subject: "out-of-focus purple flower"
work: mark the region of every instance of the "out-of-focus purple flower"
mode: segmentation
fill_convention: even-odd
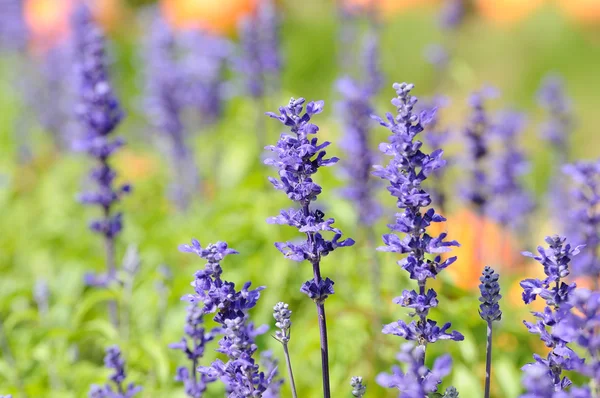
[[[427,46],[424,50],[423,54],[426,61],[433,66],[439,71],[445,70],[448,66],[450,61],[450,56],[448,52],[447,48],[440,44],[435,43]]]
[[[180,342],[168,345],[170,348],[180,350],[185,354],[190,362],[189,367],[183,366],[178,367],[177,371],[176,380],[183,383],[186,394],[190,397],[195,398],[201,398],[206,389],[208,384],[218,379],[206,374],[198,374],[197,369],[200,360],[203,356],[208,342],[212,341],[221,330],[220,328],[214,328],[207,332],[203,324],[204,313],[202,308],[196,302],[192,302],[188,305],[186,323],[184,330],[185,335]]]
[[[124,384],[126,378],[125,363],[122,357],[120,349],[116,346],[113,346],[106,349],[106,354],[104,360],[105,367],[112,370],[113,372],[110,377],[110,381],[113,385],[108,383],[103,386],[96,385],[92,385],[88,396],[91,398],[129,398],[133,397],[143,389],[130,382],[126,387]]]
[[[275,3],[271,0],[265,0],[260,2],[256,15],[248,16],[242,20],[238,29],[241,43],[242,53],[237,66],[238,70],[244,75],[247,93],[254,98],[259,98],[264,96],[269,86],[277,88],[282,65],[279,38],[279,17]]]
[[[573,275],[589,277],[594,283],[597,290],[600,277],[600,261],[598,257],[598,248],[600,244],[600,214],[597,207],[600,202],[600,161],[587,162],[582,161],[573,164],[565,165],[562,170],[572,179],[574,185],[569,202],[568,216],[565,223],[568,227],[569,236],[586,245],[581,250],[581,254],[573,259]]]
[[[255,337],[268,331],[266,325],[256,328],[249,318],[249,310],[255,306],[264,287],[249,290],[251,283],[247,282],[240,291],[236,290],[235,284],[221,279],[222,269],[220,263],[228,255],[238,253],[222,241],[203,248],[197,240],[192,240],[191,245],[181,245],[179,250],[196,254],[207,261],[204,269],[196,272],[193,284],[195,293],[183,297],[182,299],[199,308],[199,314],[215,313],[214,319],[220,326],[221,339],[217,351],[226,355],[229,360],[225,363],[218,358],[209,366],[198,367],[202,380],[222,379],[229,398],[261,396],[272,388],[271,384],[276,383],[277,369],[272,367],[268,373],[260,371],[259,366],[253,357],[257,350]]]
[[[568,143],[569,137],[575,127],[572,112],[572,106],[571,99],[567,96],[565,92],[563,79],[557,75],[550,75],[545,77],[539,90],[537,95],[538,103],[547,113],[547,119],[542,125],[540,130],[542,138],[546,140],[554,147],[561,157],[561,162],[565,162],[568,157]]]
[[[278,361],[273,355],[271,351],[265,351],[261,353],[261,357],[260,361],[266,375],[274,374],[278,374]],[[281,394],[280,390],[284,382],[282,378],[278,379],[273,379],[269,385],[267,389],[262,396],[264,398],[279,398]]]
[[[227,92],[227,83],[224,75],[226,66],[232,55],[232,43],[227,39],[202,31],[194,30],[181,32],[175,37],[178,49],[181,53],[180,66],[181,72],[185,80],[181,94],[187,106],[193,108],[200,116],[199,123],[204,126],[217,122],[222,115]]]
[[[352,388],[352,394],[354,397],[361,398],[366,394],[366,389],[367,389],[365,384],[363,384],[363,380],[361,376],[356,376],[351,378],[351,380],[350,384]]]
[[[354,203],[360,224],[369,226],[376,222],[381,214],[381,209],[375,198],[375,191],[379,186],[371,177],[371,170],[375,160],[375,153],[371,150],[370,139],[372,121],[370,116],[373,112],[372,103],[373,97],[380,88],[382,79],[378,64],[378,42],[375,36],[367,38],[364,58],[365,62],[365,76],[362,82],[347,76],[337,81],[337,88],[343,99],[338,103],[338,112],[342,117],[344,136],[340,143],[340,147],[345,151],[347,160],[342,163],[344,175],[348,182],[347,186],[342,189],[341,194]]]
[[[463,21],[465,17],[466,12],[465,7],[465,0],[445,0],[441,10],[439,17],[439,24],[442,29],[448,30],[457,29]]]
[[[509,227],[514,230],[519,230],[526,222],[527,217],[534,208],[534,204],[531,196],[524,188],[520,178],[528,170],[528,163],[519,147],[519,137],[525,124],[525,115],[511,111],[506,111],[499,114],[498,121],[494,123],[491,134],[497,141],[499,150],[491,159],[492,165],[489,178],[489,187],[490,191],[489,202],[486,209],[488,215],[502,226]]]
[[[485,161],[489,154],[488,142],[490,133],[492,126],[490,117],[485,108],[485,101],[497,96],[497,91],[491,87],[487,87],[472,94],[469,99],[469,105],[472,109],[464,131],[466,146],[467,163],[465,165],[470,176],[470,179],[463,188],[462,193],[467,202],[470,203],[479,214],[484,213],[489,199],[489,180],[486,172]]]
[[[425,353],[425,347],[422,345],[415,345],[411,343],[406,343],[401,346],[400,351],[397,356],[398,361],[405,364],[406,368],[403,372],[399,366],[393,366],[391,374],[383,373],[379,374],[376,379],[377,383],[382,386],[388,388],[396,388],[400,393],[399,397],[406,398],[421,398],[429,396],[429,394],[437,392],[439,384],[441,384],[443,378],[449,374],[451,370],[452,362],[451,356],[447,354],[436,359],[431,370],[424,365]]]
[[[435,212],[431,206],[431,198],[422,183],[436,170],[444,166],[445,162],[442,158],[442,150],[438,149],[428,155],[421,150],[422,142],[414,139],[434,117],[435,111],[428,109],[418,114],[413,111],[418,99],[410,94],[414,86],[406,83],[393,85],[397,95],[391,102],[397,109],[397,117],[388,112],[386,121],[376,116],[372,116],[381,124],[392,132],[388,142],[380,144],[380,151],[391,158],[387,166],[376,166],[373,174],[390,182],[388,190],[397,200],[397,207],[403,211],[397,214],[395,223],[388,225],[394,233],[383,235],[385,245],[377,250],[406,254],[406,258],[397,262],[418,284],[419,290],[407,291],[393,301],[402,306],[416,310],[409,316],[418,318],[408,324],[401,320],[383,327],[383,333],[396,335],[417,343],[423,347],[440,339],[464,340],[463,336],[455,331],[448,333],[450,322],[439,328],[436,322],[427,318],[430,310],[438,305],[437,296],[433,289],[426,290],[427,279],[432,278],[455,261],[457,257],[452,257],[442,260],[441,254],[449,251],[452,246],[458,246],[457,241],[445,241],[447,234],[443,233],[436,237],[429,235],[427,229],[431,223],[445,221],[445,218]],[[428,258],[425,254],[432,254],[436,257]],[[404,234],[402,238],[395,233]]]
[[[39,313],[43,316],[47,315],[49,310],[49,306],[50,290],[47,281],[43,279],[38,279],[35,284],[33,293],[34,299],[37,305]]]
[[[174,34],[166,23],[158,13],[152,17],[152,28],[147,38],[144,48],[144,62],[146,77],[145,110],[154,128],[164,135],[169,146],[169,158],[171,162],[172,171],[175,177],[171,187],[172,198],[179,210],[183,211],[187,209],[191,201],[191,196],[199,189],[199,179],[193,153],[188,146],[186,134],[182,118],[182,113],[186,105],[186,94],[189,90],[190,85],[184,69],[176,59],[177,55],[176,40]]]
[[[0,0],[0,53],[7,51],[19,51],[24,50],[27,44],[29,33],[26,25],[24,11],[24,0]]]
[[[127,184],[115,186],[116,171],[109,164],[110,156],[125,143],[121,138],[110,138],[123,117],[123,112],[109,82],[103,36],[101,30],[94,23],[89,9],[82,4],[76,11],[74,17],[74,29],[76,72],[79,89],[79,102],[75,109],[84,130],[81,139],[76,142],[75,148],[84,151],[98,162],[89,175],[96,186],[93,190],[80,194],[79,199],[83,204],[99,206],[102,210],[103,217],[91,222],[90,229],[104,236],[107,255],[107,267],[108,273],[105,278],[108,283],[116,277],[116,266],[114,256],[114,240],[122,228],[122,214],[114,211],[114,207],[124,195],[131,191],[131,186]]]
[[[545,367],[546,384],[554,386],[554,391],[564,391],[572,382],[565,376],[561,377],[564,370],[571,370],[578,369],[584,361],[567,345],[572,341],[569,339],[565,339],[553,332],[556,326],[569,315],[571,307],[570,296],[575,288],[575,283],[568,285],[562,280],[569,275],[569,265],[573,256],[579,254],[580,246],[574,247],[567,243],[565,238],[558,236],[552,236],[545,239],[550,248],[537,247],[539,255],[535,255],[529,252],[524,252],[523,255],[533,258],[544,266],[544,272],[547,277],[543,280],[533,279],[523,280],[520,284],[523,289],[523,301],[528,304],[535,300],[538,296],[545,301],[546,306],[542,312],[531,312],[537,319],[535,323],[523,321],[530,333],[538,334],[547,347],[551,349],[546,358],[534,354],[535,363],[526,365],[522,368],[527,374],[531,372],[528,368],[535,365],[533,372],[535,375],[540,365]],[[525,387],[530,388],[526,379],[524,379]]]

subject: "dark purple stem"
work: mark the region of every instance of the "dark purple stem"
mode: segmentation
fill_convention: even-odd
[[[486,371],[485,390],[485,394],[484,398],[489,398],[490,396],[491,375],[492,357],[492,322],[488,320],[487,323],[487,333],[486,356]]]
[[[320,334],[322,364],[323,391],[324,393],[324,398],[331,398],[329,372],[327,328],[324,303],[317,303],[317,309]],[[321,279],[319,262],[315,262],[313,265],[314,281],[319,287]]]
[[[114,236],[106,231],[104,237],[106,259],[106,263],[108,279],[109,283],[112,283],[116,278],[115,248]],[[117,304],[115,300],[111,300],[108,302],[109,314],[112,325],[117,329],[119,325]],[[111,215],[110,206],[104,206],[104,216],[108,225]],[[101,161],[106,165],[106,160]]]

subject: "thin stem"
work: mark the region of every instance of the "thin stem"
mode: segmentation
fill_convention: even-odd
[[[290,355],[289,354],[288,347],[287,343],[282,343],[287,366],[287,368],[290,380],[290,385],[292,392],[292,394],[293,398],[297,398],[297,394],[294,376],[293,373]]]
[[[105,241],[106,263],[108,275],[108,280],[111,284],[116,278],[115,248],[114,237],[105,236]],[[119,327],[118,315],[118,311],[117,304],[115,300],[110,300],[108,303],[110,320],[112,324],[115,328]],[[108,220],[108,211],[106,211],[106,217]]]
[[[326,317],[324,303],[316,303],[317,309],[320,334],[322,365],[323,388],[324,398],[331,398],[329,368],[328,339],[327,338],[327,330]],[[320,263],[316,262],[313,265],[314,281],[319,287],[321,279],[319,264]]]
[[[485,398],[489,398],[490,396],[491,375],[492,357],[492,322],[488,320],[487,325],[487,333],[486,356],[486,369],[485,392]]]

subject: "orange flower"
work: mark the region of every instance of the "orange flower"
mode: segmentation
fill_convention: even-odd
[[[558,0],[559,7],[570,17],[582,23],[591,24],[600,22],[600,1],[596,0]]]
[[[161,0],[161,8],[163,13],[170,24],[182,29],[203,29],[214,33],[223,34],[234,31],[237,26],[238,21],[255,10],[257,5],[260,0]]]
[[[133,182],[149,178],[155,175],[159,166],[157,159],[151,156],[141,154],[137,154],[126,148],[119,152],[116,158],[116,166],[119,171],[121,178],[125,181]]]
[[[448,270],[449,275],[454,279],[456,285],[464,289],[476,289],[479,284],[479,278],[485,265],[505,265],[504,270],[516,270],[515,263],[520,262],[520,258],[515,254],[515,245],[509,232],[505,231],[498,225],[490,220],[480,216],[470,210],[464,209],[448,217],[448,221],[445,225],[450,239],[457,240],[462,246],[452,249],[451,255],[459,258]]]
[[[538,8],[546,0],[476,0],[476,5],[479,12],[488,20],[494,23],[501,24],[509,24],[517,22],[525,18]]]

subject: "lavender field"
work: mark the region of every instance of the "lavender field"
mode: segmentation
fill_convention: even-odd
[[[600,140],[596,131],[600,123],[600,3],[595,0],[339,0],[129,0],[0,0],[0,334],[0,398],[367,397],[600,398]]]

